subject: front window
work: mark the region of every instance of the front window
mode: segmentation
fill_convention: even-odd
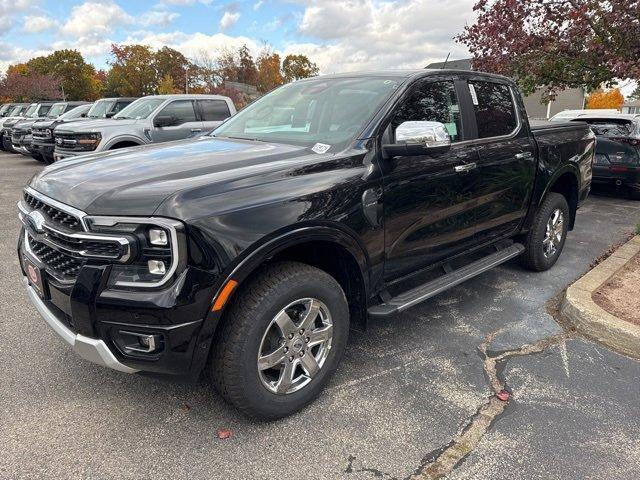
[[[52,106],[47,115],[48,117],[52,118],[56,118],[62,114],[64,113],[66,107],[66,103],[59,103],[52,105]]]
[[[255,102],[227,121],[213,132],[213,136],[278,142],[310,147],[317,147],[323,152],[328,150],[337,151],[341,150],[361,132],[374,115],[405,79],[403,78],[383,78],[377,77],[355,78],[319,78],[291,83],[279,88]]]
[[[0,116],[4,116],[7,112],[8,111],[10,110],[11,106],[12,105],[6,104],[1,107],[0,108]]]
[[[87,114],[87,117],[92,118],[105,118],[107,113],[114,102],[113,100],[109,101],[110,100],[101,100],[94,103],[92,107]]]
[[[159,107],[166,100],[162,98],[142,98],[135,101],[123,109],[112,118],[121,119],[145,119]]]

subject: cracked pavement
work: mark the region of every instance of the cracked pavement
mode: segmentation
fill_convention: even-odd
[[[205,381],[193,385],[177,379],[123,374],[92,365],[72,353],[40,319],[22,289],[15,252],[18,224],[15,208],[22,187],[41,166],[31,158],[1,153],[0,219],[5,227],[0,230],[0,361],[3,366],[0,378],[0,478],[121,478],[262,479],[287,477],[317,479],[423,478],[430,465],[441,459],[448,446],[465,434],[502,381],[512,393],[511,400],[484,424],[467,448],[446,469],[452,479],[567,479],[638,478],[640,470],[640,364],[579,337],[564,338],[562,330],[548,312],[545,304],[585,271],[596,257],[640,223],[640,203],[621,198],[592,195],[581,211],[558,264],[546,273],[527,272],[512,261],[389,320],[372,320],[368,333],[352,333],[344,362],[322,397],[301,413],[274,423],[251,423],[221,401]],[[495,366],[498,386],[485,369],[487,357],[496,357],[534,344],[546,347],[541,351],[509,355]],[[216,431],[230,428],[234,436],[219,441]]]

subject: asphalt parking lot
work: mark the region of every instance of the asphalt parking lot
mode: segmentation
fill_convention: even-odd
[[[225,404],[204,380],[194,385],[175,379],[123,374],[88,363],[71,352],[38,316],[22,289],[15,247],[19,227],[15,207],[23,186],[42,166],[30,158],[0,153],[0,327],[0,478],[132,478],[249,479],[278,478],[331,479],[406,478],[422,471],[469,423],[491,394],[480,348],[483,343],[490,354],[509,353],[499,372],[512,390],[512,402],[496,419],[479,442],[449,476],[456,479],[577,479],[640,478],[640,364],[585,340],[566,334],[548,312],[548,302],[590,267],[591,262],[640,223],[640,203],[614,197],[592,195],[581,211],[558,264],[546,273],[525,272],[514,261],[484,274],[389,321],[373,321],[367,333],[352,334],[343,365],[319,400],[300,413],[275,423],[251,423]],[[546,346],[540,353],[527,354],[521,347],[530,343]],[[217,438],[218,429],[231,429],[233,436],[223,441]]]

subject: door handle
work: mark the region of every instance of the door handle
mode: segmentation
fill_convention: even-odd
[[[476,163],[467,163],[469,164],[459,165],[454,167],[454,171],[458,173],[466,173],[476,168],[477,167]]]
[[[516,159],[528,159],[532,157],[532,153],[530,152],[519,152],[521,153],[517,153],[515,156]]]
[[[194,133],[200,132],[203,130],[201,129],[191,129],[191,132]]]

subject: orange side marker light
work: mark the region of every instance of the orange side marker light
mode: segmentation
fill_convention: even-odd
[[[222,310],[225,305],[238,284],[235,280],[229,280],[221,290],[212,307],[211,310],[215,312]]]

